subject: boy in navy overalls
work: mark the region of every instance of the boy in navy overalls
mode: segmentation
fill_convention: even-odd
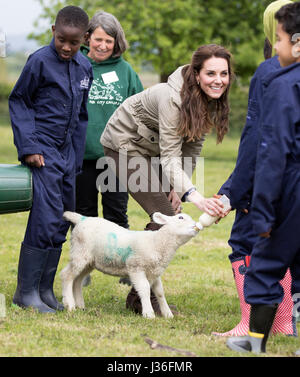
[[[283,298],[283,290],[279,282],[290,267],[292,278],[292,294],[300,293],[300,218],[299,214],[300,206],[300,48],[296,38],[300,32],[300,2],[284,5],[274,16],[278,21],[276,34],[277,40],[274,46],[282,69],[268,75],[264,80],[265,88],[262,105],[263,113],[260,118],[260,136],[257,155],[252,206],[253,229],[259,237],[252,252],[250,265],[246,273],[244,290],[246,302],[251,304],[249,330],[248,336],[229,338],[227,344],[233,350],[244,352],[248,351],[257,353],[265,352],[267,339],[274,320],[277,308]]]
[[[88,28],[88,16],[80,7],[68,6],[60,10],[52,27],[53,38],[49,46],[43,47],[30,56],[9,98],[9,107],[15,143],[20,161],[31,168],[33,180],[33,203],[29,216],[25,236],[21,247],[18,270],[18,284],[12,302],[21,307],[32,307],[43,313],[64,309],[57,301],[53,292],[53,284],[63,244],[70,224],[63,220],[63,211],[75,209],[75,175],[80,171],[83,157],[88,116],[86,106],[89,90],[92,80],[92,69],[90,63],[78,51]]]
[[[252,201],[254,177],[255,173],[256,154],[259,134],[258,128],[260,115],[263,111],[262,106],[262,98],[264,90],[263,81],[267,74],[280,68],[280,66],[277,55],[271,56],[275,54],[274,50],[276,27],[275,13],[283,6],[293,2],[288,0],[277,0],[268,5],[265,10],[263,20],[264,32],[266,37],[265,46],[269,47],[265,56],[265,60],[257,69],[251,81],[249,92],[248,111],[245,126],[242,133],[236,165],[234,170],[228,180],[224,183],[219,192],[221,194],[226,194],[230,199],[231,205],[236,211],[235,218],[230,237],[228,242],[232,249],[232,253],[229,255],[240,303],[241,315],[241,321],[232,329],[223,333],[215,332],[212,334],[220,336],[240,336],[248,334],[249,327],[250,305],[245,302],[244,293],[244,284],[245,274],[250,262],[253,246],[259,237],[253,232],[252,217],[250,206]],[[293,311],[293,303],[290,291],[291,289],[291,278],[289,269],[281,282],[281,284],[285,292],[284,299],[278,309],[275,318],[272,329],[273,334],[277,333],[297,336],[296,322],[292,315]]]

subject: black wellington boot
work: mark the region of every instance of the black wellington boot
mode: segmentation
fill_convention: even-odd
[[[227,346],[231,349],[238,352],[252,352],[257,354],[266,352],[266,345],[267,341],[275,316],[278,305],[274,304],[275,305],[251,305],[250,318],[249,329],[248,336],[240,337],[232,337],[227,340]]]
[[[17,288],[13,298],[13,303],[23,308],[32,307],[42,313],[55,313],[55,311],[43,302],[40,297],[39,290],[39,284],[48,256],[48,250],[40,249],[28,246],[22,243],[19,260],[18,271],[18,279]]]
[[[53,309],[61,311],[64,310],[64,306],[58,302],[54,294],[53,290],[53,286],[56,273],[59,261],[61,254],[61,249],[59,248],[57,249],[50,249],[48,255],[47,261],[42,274],[40,282],[39,289],[40,296],[43,302]]]

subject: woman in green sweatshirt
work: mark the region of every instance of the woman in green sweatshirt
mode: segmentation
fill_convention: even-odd
[[[87,41],[89,47],[82,46],[81,52],[92,63],[94,79],[90,90],[87,107],[89,116],[83,168],[82,173],[77,177],[76,188],[76,211],[85,216],[98,217],[98,191],[102,194],[103,217],[125,228],[129,228],[127,216],[128,193],[120,190],[117,177],[115,188],[108,191],[103,177],[108,176],[107,167],[104,163],[104,155],[103,148],[99,141],[108,120],[113,113],[124,100],[132,95],[142,91],[143,87],[139,78],[128,62],[123,59],[122,55],[128,47],[123,30],[118,20],[111,14],[101,11],[96,13],[90,22]]]

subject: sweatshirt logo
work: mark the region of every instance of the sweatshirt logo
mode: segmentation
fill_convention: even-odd
[[[108,105],[115,105],[119,106],[123,102],[124,98],[120,93],[121,88],[118,83],[110,83],[106,85],[103,84],[100,79],[96,78],[93,82],[91,88],[89,92],[89,104]]]
[[[85,76],[83,80],[80,81],[80,88],[84,89],[88,89],[89,87],[89,77]]]

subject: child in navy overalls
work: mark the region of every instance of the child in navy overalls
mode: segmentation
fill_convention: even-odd
[[[63,244],[70,224],[63,220],[63,212],[67,210],[73,211],[75,207],[75,175],[80,171],[83,158],[87,123],[88,119],[86,105],[89,90],[92,80],[92,68],[87,59],[78,52],[88,27],[88,16],[80,7],[69,6],[62,9],[57,15],[55,26],[52,26],[53,38],[49,46],[43,47],[30,56],[9,98],[9,106],[15,144],[17,148],[19,161],[31,167],[33,182],[33,203],[29,216],[26,232],[21,248],[18,270],[18,283],[13,302],[22,307],[33,307],[42,312],[53,312],[57,309],[63,310],[63,306],[58,303],[53,293],[53,284]]]
[[[250,305],[245,302],[244,293],[244,282],[245,274],[250,262],[253,246],[259,237],[253,232],[252,215],[250,207],[252,200],[256,158],[259,131],[258,126],[260,114],[263,112],[262,105],[262,99],[264,91],[263,81],[266,75],[281,68],[277,56],[272,57],[272,49],[275,39],[276,25],[275,14],[282,6],[293,2],[286,0],[277,0],[268,5],[264,13],[264,31],[267,38],[266,43],[270,45],[269,53],[265,54],[266,59],[257,69],[251,81],[249,92],[248,111],[245,126],[242,133],[236,165],[234,171],[219,191],[220,194],[226,194],[230,199],[231,205],[236,211],[235,219],[228,244],[232,247],[232,252],[229,256],[240,302],[241,316],[240,322],[232,329],[223,333],[218,332],[214,332],[214,335],[225,336],[236,336],[247,335],[249,327]],[[297,331],[292,314],[293,310],[293,303],[290,291],[291,281],[290,270],[280,283],[285,291],[285,295],[284,300],[278,309],[272,328],[272,333],[278,333],[297,336]]]
[[[260,135],[257,155],[252,207],[253,230],[260,237],[253,248],[250,264],[245,277],[245,299],[251,305],[249,331],[249,335],[245,337],[229,338],[227,345],[232,349],[240,352],[250,351],[259,353],[265,351],[267,339],[274,320],[277,309],[283,298],[283,290],[279,282],[290,268],[292,279],[292,294],[299,294],[300,290],[300,175],[300,46],[292,39],[300,32],[300,2],[285,5],[274,15],[278,21],[277,32],[277,42],[274,46],[282,69],[268,75],[264,80],[265,88],[262,105],[263,111],[260,120]]]

